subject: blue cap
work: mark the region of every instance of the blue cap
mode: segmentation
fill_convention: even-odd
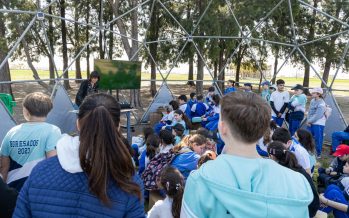
[[[262,86],[266,85],[270,86],[271,85],[269,81],[265,81],[261,83]]]

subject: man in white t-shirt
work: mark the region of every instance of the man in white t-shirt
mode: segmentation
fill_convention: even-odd
[[[288,91],[284,91],[285,81],[281,79],[280,79],[276,81],[277,85],[277,90],[271,94],[270,99],[270,103],[272,110],[272,118],[277,124],[277,125],[281,127],[284,121],[285,117],[285,111],[287,107],[290,97]]]
[[[287,129],[283,128],[277,128],[274,132],[272,138],[273,141],[279,141],[285,144],[285,147],[290,151],[294,153],[298,162],[299,165],[310,175],[311,175],[310,161],[309,154],[305,148],[295,139],[292,139],[290,133]]]

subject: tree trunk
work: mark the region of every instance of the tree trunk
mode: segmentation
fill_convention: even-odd
[[[203,87],[204,71],[204,61],[200,56],[198,53],[197,58],[198,56],[197,65],[197,75],[196,90],[196,94],[198,95],[202,95],[203,93]],[[201,49],[199,46],[199,50],[201,53]]]
[[[68,59],[67,40],[67,31],[65,19],[64,21],[62,18],[61,22],[62,40],[62,44],[63,62],[63,70],[66,70],[66,73],[63,74],[63,77],[66,79],[70,78],[69,77],[68,72]],[[61,17],[65,18],[65,10],[66,4],[65,0],[61,0],[60,3],[60,9]],[[69,80],[65,80],[64,81],[64,85],[65,89],[70,89]]]
[[[274,84],[275,84],[277,74],[278,68],[279,51],[279,48],[277,48],[276,51],[274,61],[274,68],[273,75],[271,83]]]
[[[326,83],[327,84],[329,76],[329,74],[331,67],[332,62],[332,58],[327,56],[326,59],[324,67],[323,77],[322,78]],[[320,87],[325,88],[325,86],[322,82]]]
[[[104,59],[104,55],[105,53],[103,43],[103,38],[104,32],[105,31],[101,30],[99,32],[99,49],[100,59]],[[103,0],[99,0],[99,12],[98,10],[99,25],[102,26],[103,24]]]
[[[213,76],[214,80],[217,80],[218,70],[218,61],[214,61],[213,66],[214,70],[213,68]]]
[[[194,55],[192,54],[190,54],[190,56],[188,60],[189,63],[187,64],[189,64],[188,79],[187,85],[191,86],[195,86],[195,82],[193,81],[194,79]]]
[[[239,82],[240,76],[241,67],[242,57],[238,57],[236,60],[236,67],[235,82],[236,82],[238,86],[240,86]]]
[[[75,51],[75,57],[78,54],[81,46],[80,45],[80,38],[79,25],[76,23],[74,23],[74,29]],[[75,64],[75,78],[78,79],[82,79],[81,70],[81,56],[80,56],[76,59]],[[74,16],[75,20],[79,20],[80,15],[81,13],[79,1],[76,1],[74,2],[75,6],[74,11],[75,9],[75,14]],[[81,80],[77,80],[74,82],[78,83],[81,83]]]
[[[5,22],[4,24],[5,19],[2,12],[1,14],[0,12],[0,65],[6,56],[8,51],[8,49],[6,37],[6,31]],[[8,61],[6,61],[6,62],[2,69],[0,69],[0,81],[11,81],[11,76]],[[12,84],[0,84],[0,92],[3,93],[7,93],[12,95],[13,96],[11,85]],[[0,2],[0,8],[2,8],[2,4]]]
[[[154,97],[157,91],[156,88],[156,81],[152,81],[155,80],[156,80],[156,63],[155,65],[154,61],[151,60],[150,62],[151,68],[151,83],[150,92],[152,96],[153,97]]]
[[[157,92],[156,87],[156,63],[154,63],[154,61],[156,62],[158,57],[157,58],[158,51],[157,53],[158,47],[158,43],[152,43],[150,44],[149,45],[149,50],[152,57],[153,58],[149,58],[149,60],[151,67],[151,73],[150,92],[152,96],[153,98]],[[153,9],[153,13],[151,16],[151,23],[149,29],[149,41],[154,41],[158,40],[159,34],[159,17],[158,8],[156,4],[155,4]]]
[[[312,18],[311,19],[310,24],[309,33],[307,41],[311,41],[314,40],[315,34],[315,19],[317,11],[315,10],[313,10]],[[309,87],[310,68],[310,64],[308,62],[304,61],[304,66],[305,70],[304,71],[304,75],[303,86],[305,87]],[[311,64],[312,61],[312,55],[313,57],[312,51],[312,47],[310,46],[305,46],[305,55],[307,59],[308,59]],[[317,8],[318,4],[318,0],[314,0],[314,7]],[[306,94],[308,94],[308,90],[306,88],[305,93]]]
[[[90,74],[90,46],[88,45],[86,49],[86,68],[87,78],[89,78]],[[85,22],[88,23],[90,22],[90,0],[87,0],[86,3],[86,15]],[[86,42],[90,41],[89,40],[89,30],[90,30],[89,26],[86,26],[86,30],[85,34],[86,38]]]
[[[52,53],[53,54],[49,55],[48,54],[49,62],[49,67],[50,75],[50,79],[55,79],[55,75],[54,60],[52,60],[51,55],[54,57],[54,40],[53,38],[54,34],[53,23],[53,19],[52,17],[48,17],[48,24],[49,22],[48,31],[48,40],[49,40]],[[48,13],[52,15],[52,6],[49,6],[48,11]],[[53,80],[52,80],[48,83],[51,85],[52,85],[56,82]],[[47,2],[50,3],[51,1]]]
[[[114,34],[111,32],[109,32],[109,55],[108,55],[110,60],[114,59],[113,58],[113,54],[114,40]],[[111,10],[110,13],[110,18],[108,19],[112,20],[113,18],[113,14]],[[112,23],[110,26],[110,30],[112,31],[114,30],[114,26]]]

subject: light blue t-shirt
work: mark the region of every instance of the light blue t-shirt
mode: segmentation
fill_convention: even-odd
[[[2,142],[0,150],[0,155],[5,156],[10,158],[10,166],[7,183],[29,176],[32,169],[39,161],[43,160],[46,156],[46,152],[55,150],[55,147],[57,142],[61,136],[61,132],[58,127],[44,122],[38,123],[25,123],[18,125],[14,127],[7,133]]]
[[[307,98],[305,94],[300,94],[302,95],[293,95],[290,100],[291,105],[296,108],[293,110],[295,111],[302,111],[304,113],[305,111],[305,107],[307,102]]]

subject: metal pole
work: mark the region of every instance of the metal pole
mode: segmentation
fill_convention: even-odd
[[[16,42],[12,48],[8,53],[0,65],[0,70],[1,70],[10,57],[16,49],[22,40],[25,36],[26,34],[31,28],[35,22],[36,20],[36,16],[34,16],[34,17],[29,24],[20,37]]]
[[[347,33],[349,30],[345,30],[334,34],[328,35],[311,41],[309,41],[298,45],[301,46],[302,46],[314,43],[318,41],[325,40],[323,39],[331,38],[331,37]]]
[[[298,43],[296,36],[297,37],[296,35],[294,23],[294,19],[292,11],[291,1],[289,0],[288,1],[288,6],[290,15],[292,31],[294,39],[297,45]]]
[[[17,13],[22,14],[28,14],[35,15],[38,13],[34,11],[29,11],[14,9],[13,10],[7,9],[0,9],[0,13],[12,13],[19,14]]]

